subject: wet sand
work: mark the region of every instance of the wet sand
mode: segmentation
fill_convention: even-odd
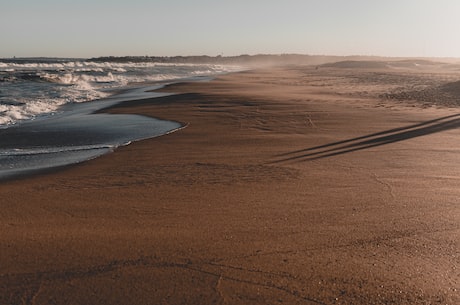
[[[188,124],[186,129],[158,138],[137,142],[97,159],[50,173],[0,184],[0,304],[458,304],[460,284],[460,156],[459,139],[460,115],[457,109],[418,103],[415,98],[387,96],[403,85],[414,86],[440,77],[431,73],[329,68],[289,67],[249,71],[222,76],[211,82],[179,84],[162,89],[179,94],[156,99],[127,102],[106,111],[113,113],[143,114]],[[442,74],[446,83],[459,75]]]

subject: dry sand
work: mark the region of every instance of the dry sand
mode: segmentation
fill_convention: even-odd
[[[329,68],[290,67],[250,71],[223,76],[211,82],[180,84],[164,89],[180,94],[157,99],[128,102],[107,111],[114,113],[138,113],[188,123],[187,128],[167,136],[135,143],[98,159],[51,173],[0,184],[0,304],[402,304],[460,304],[460,153],[459,140],[460,114],[456,108],[422,107],[404,97],[384,96],[407,88],[458,80],[460,75],[397,70],[381,71]]]

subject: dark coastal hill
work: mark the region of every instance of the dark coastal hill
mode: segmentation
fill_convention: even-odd
[[[133,56],[115,57],[111,56],[94,58],[88,59],[88,61],[97,62],[146,62],[198,64],[234,64],[257,65],[296,64],[320,64],[340,60],[341,57],[329,56],[300,55],[294,54],[270,55],[261,54],[263,55],[250,55],[228,56],[208,56],[206,55],[194,56]]]
[[[230,64],[250,66],[265,66],[288,65],[314,65],[326,67],[343,68],[360,68],[379,69],[391,67],[410,68],[424,66],[458,63],[460,59],[448,58],[404,58],[390,57],[368,56],[337,56],[315,55],[287,54],[274,55],[270,54],[260,54],[258,55],[220,56],[209,56],[205,55],[197,56],[130,56],[116,57],[112,56],[93,58],[86,60],[92,62],[146,62],[169,63],[196,64]]]
[[[338,56],[316,55],[290,54],[282,54],[276,55],[270,54],[246,55],[234,56],[209,56],[205,55],[191,56],[105,56],[86,59],[76,58],[54,58],[42,57],[20,58],[0,58],[0,62],[5,63],[17,63],[21,64],[30,63],[61,63],[73,61],[102,62],[133,63],[150,62],[180,64],[227,64],[251,66],[301,65],[313,65],[337,68],[386,68],[390,65],[402,68],[406,67],[434,65],[442,63],[458,63],[460,59],[448,58],[437,59],[425,58],[402,58],[390,57],[368,56]]]

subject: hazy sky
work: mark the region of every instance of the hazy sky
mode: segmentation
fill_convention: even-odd
[[[229,55],[271,53],[288,53],[344,55],[423,56],[460,57],[460,40],[457,35],[460,28],[460,0],[231,0],[48,0],[0,0],[0,57],[26,56],[88,57],[110,55],[172,55]]]

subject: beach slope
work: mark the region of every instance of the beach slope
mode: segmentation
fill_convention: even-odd
[[[365,69],[343,70],[336,68],[289,67],[256,70],[224,75],[210,82],[176,84],[163,89],[177,95],[129,102],[105,110],[110,113],[142,114],[184,123],[187,127],[177,132],[154,139],[137,142],[94,160],[53,172],[0,184],[0,304],[367,304],[460,304],[460,264],[460,157],[459,138],[460,116],[456,108],[437,108],[409,99],[390,99],[383,96],[404,82],[413,84],[427,76],[421,72],[370,71]]]

